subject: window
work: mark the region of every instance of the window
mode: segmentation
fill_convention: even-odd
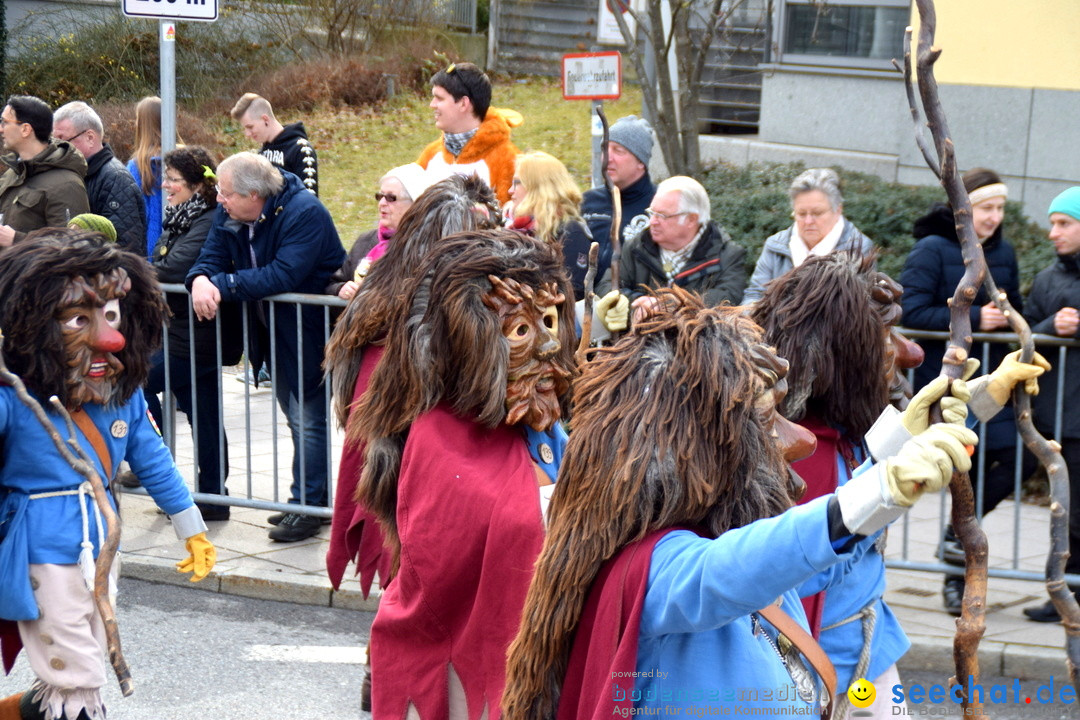
[[[910,0],[845,0],[824,2],[809,0],[782,0],[778,9],[778,38],[781,51],[781,62],[785,63],[873,68],[890,68],[891,58],[902,59],[904,31],[910,21]]]

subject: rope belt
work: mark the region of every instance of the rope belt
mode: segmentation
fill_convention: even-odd
[[[29,494],[29,500],[78,495],[82,524],[82,538],[78,563],[88,591],[94,592],[94,579],[96,570],[93,554],[93,545],[89,537],[89,518],[86,501],[88,496],[93,510],[99,541],[103,541],[105,537],[104,527],[101,512],[93,498],[93,490],[90,481],[84,481],[75,489]]]
[[[853,680],[864,678],[869,666],[872,639],[876,623],[876,600],[850,616],[826,627],[821,627],[821,632],[839,627],[858,620],[862,622],[863,642],[860,654],[853,675]],[[846,692],[840,692],[837,704],[836,718],[846,718],[850,703]],[[868,680],[873,683],[873,678],[866,678]]]

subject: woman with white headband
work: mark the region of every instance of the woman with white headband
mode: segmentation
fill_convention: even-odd
[[[944,331],[949,329],[950,310],[948,304],[965,269],[951,207],[939,202],[933,206],[928,214],[916,220],[913,233],[917,240],[906,261],[900,280],[904,288],[902,325],[908,328]],[[989,272],[1016,310],[1022,311],[1018,267],[1014,249],[1001,235],[1008,189],[995,172],[984,168],[974,168],[963,174],[964,185],[969,195],[975,232],[983,248]],[[981,515],[989,512],[1013,491],[1016,460],[1014,413],[1010,403],[987,424],[985,441],[974,458],[970,478],[977,478],[981,452],[986,454]],[[1009,331],[1008,321],[992,302],[987,292],[981,287],[970,309],[971,327],[975,332]],[[927,359],[915,370],[914,385],[917,390],[939,375],[945,342],[920,340]],[[960,616],[964,583],[961,575],[946,575],[943,591],[945,608],[953,615]],[[963,551],[949,524],[939,552],[943,562],[963,568]],[[1009,349],[1005,343],[991,345],[990,359],[983,368],[996,368]],[[973,356],[982,359],[981,348],[977,343],[973,348]]]

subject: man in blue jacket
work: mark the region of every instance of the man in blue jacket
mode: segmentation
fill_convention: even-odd
[[[329,212],[296,175],[274,167],[264,156],[243,151],[224,160],[218,167],[218,211],[200,256],[186,278],[196,314],[202,319],[213,319],[222,300],[248,301],[249,357],[256,371],[264,364],[271,366],[276,380],[276,396],[289,424],[294,446],[293,477],[290,502],[326,507],[328,500],[327,423],[321,366],[326,338],[321,307],[307,305],[300,310],[302,341],[298,341],[296,308],[290,304],[258,302],[269,296],[289,292],[321,294],[334,270],[340,267],[346,256]],[[270,539],[281,542],[293,542],[313,536],[322,524],[319,518],[295,513],[271,515]],[[274,312],[274,352],[271,352],[270,311]]]

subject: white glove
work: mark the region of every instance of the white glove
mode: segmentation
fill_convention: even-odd
[[[971,463],[968,447],[977,444],[978,436],[966,427],[940,422],[905,443],[897,455],[861,474],[837,489],[836,494],[845,526],[854,534],[869,535],[884,527],[900,516],[927,491],[938,491],[950,482],[954,467],[961,472],[970,471]]]
[[[629,299],[617,290],[612,290],[604,296],[594,300],[595,313],[605,328],[610,332],[618,332],[627,329],[630,303]]]
[[[951,383],[947,377],[939,376],[922,388],[911,400],[908,406],[901,414],[901,422],[912,436],[916,436],[924,432],[930,425],[929,411],[932,405],[940,400],[943,419],[945,423],[964,425],[967,417],[967,403],[972,397],[964,380],[956,380]]]

